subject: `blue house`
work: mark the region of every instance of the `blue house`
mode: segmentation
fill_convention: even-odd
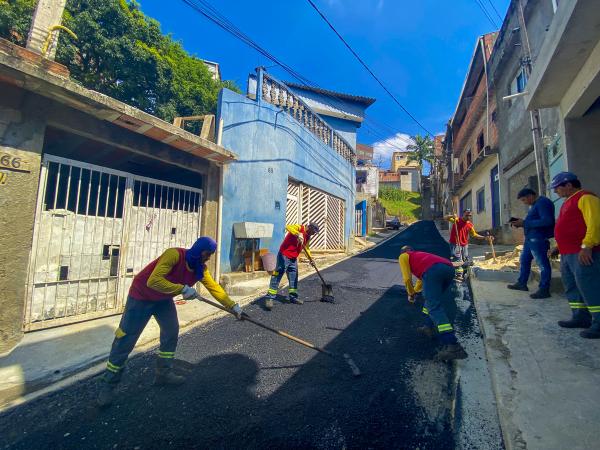
[[[355,198],[356,131],[364,118],[364,111],[376,100],[279,81],[261,69],[257,69],[257,74],[250,76],[246,96],[225,89],[221,91],[218,105],[217,120],[221,145],[234,149],[239,159],[223,168],[223,201],[220,260],[221,273],[243,270],[245,250],[261,248],[276,253],[285,233],[285,224],[317,222],[322,230],[313,240],[310,248],[318,250],[347,250],[353,229]]]

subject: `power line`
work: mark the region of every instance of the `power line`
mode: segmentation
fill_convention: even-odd
[[[245,34],[217,10],[209,3],[203,0],[181,0],[186,4],[212,22],[224,30],[233,35],[244,43],[282,68],[294,78],[306,85],[319,88],[319,86],[311,81],[277,58]],[[364,122],[369,122],[383,130],[386,128],[394,135],[399,133],[388,125],[379,123],[366,116]],[[324,94],[340,104],[342,103],[340,99],[330,94]],[[378,133],[379,140],[388,140],[389,136]],[[375,128],[371,127],[374,133]],[[404,150],[398,147],[398,150]]]
[[[422,129],[429,135],[435,136],[417,120],[398,100],[374,73],[369,67],[340,34],[332,24],[313,2],[312,0],[307,0],[309,3],[321,17],[355,57],[384,90],[405,113]]]
[[[491,15],[490,15],[482,1],[483,0],[475,0],[475,1],[483,13],[487,18],[494,28],[494,29],[498,29],[499,28],[493,19]]]
[[[488,0],[488,2],[491,6],[495,12],[497,16],[500,20],[501,24],[502,23],[504,19],[503,18],[501,14],[500,14],[498,10],[495,6],[492,0]]]

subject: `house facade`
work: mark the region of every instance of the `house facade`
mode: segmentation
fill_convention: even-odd
[[[393,152],[391,159],[391,172],[399,174],[399,188],[406,191],[413,192],[420,192],[420,167],[417,161],[409,161],[410,152],[403,152],[399,151],[397,152]]]
[[[452,155],[454,159],[454,174],[452,190],[453,200],[453,212],[461,215],[465,209],[471,209],[473,213],[473,223],[477,229],[489,230],[501,226],[500,217],[500,178],[498,174],[498,134],[496,124],[496,101],[493,88],[489,82],[487,68],[496,36],[495,32],[477,38],[473,54],[456,110],[449,126],[452,134]]]
[[[357,159],[359,163],[362,161],[362,163],[367,164],[372,163],[374,151],[373,147],[365,144],[358,143],[356,147],[357,153]]]
[[[41,56],[38,48],[26,49],[0,40],[0,189],[0,246],[4,249],[0,258],[0,354],[18,343],[25,332],[121,313],[132,279],[143,267],[169,247],[189,247],[200,234],[218,238],[219,183],[224,165],[236,158],[235,154],[214,142],[193,134],[100,93],[87,89],[70,79],[67,68]],[[213,271],[218,269],[214,262],[210,267]]]
[[[248,247],[248,239],[255,239],[253,245],[276,253],[285,234],[285,224],[317,222],[322,229],[312,242],[311,249],[345,251],[351,243],[350,238],[354,230],[356,166],[356,130],[360,125],[367,104],[375,100],[281,82],[259,68],[256,75],[249,78],[249,88],[247,97],[224,89],[219,97],[218,120],[222,146],[235,146],[240,159],[225,168],[223,186],[223,203],[221,239],[222,252],[220,260],[223,272],[240,271],[243,261],[243,253]],[[245,236],[235,231],[244,225],[238,224],[252,224],[264,231]]]
[[[540,111],[540,124],[533,127],[532,113],[527,110],[526,97],[529,88],[529,66],[536,67],[542,46],[550,32],[549,28],[555,16],[554,7],[556,3],[551,0],[512,0],[502,26],[498,34],[488,66],[490,81],[496,96],[495,122],[498,132],[501,224],[500,235],[508,242],[515,241],[515,234],[506,223],[510,217],[524,217],[528,209],[517,199],[517,192],[527,186],[538,192],[543,181],[548,179],[548,168],[543,155],[551,151],[557,154],[552,159],[555,172],[564,165],[560,158],[565,143],[558,138],[560,129],[559,112],[557,108],[548,108]],[[552,193],[540,192],[556,199]],[[539,133],[540,139],[535,139],[535,133]]]
[[[600,6],[596,0],[572,0],[559,2],[551,9],[546,6],[549,26],[543,40],[539,45],[539,51],[533,64],[524,103],[529,110],[540,109],[543,115],[558,113],[558,126],[546,131],[543,137],[548,167],[548,179],[562,170],[568,170],[577,174],[585,188],[600,194],[600,178],[597,174],[595,164],[599,161],[600,135],[600,29],[598,25]],[[527,21],[526,26],[530,28],[536,26]]]

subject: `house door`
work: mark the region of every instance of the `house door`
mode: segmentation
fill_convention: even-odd
[[[131,174],[49,155],[43,157],[32,250],[29,265],[24,330],[29,331],[120,313],[133,277],[148,263],[157,257],[168,247],[189,247],[200,234],[202,191],[188,187],[136,176]]]
[[[500,211],[500,185],[499,181],[498,164],[492,168],[490,173],[491,181],[491,189],[492,211],[492,229],[501,226]]]

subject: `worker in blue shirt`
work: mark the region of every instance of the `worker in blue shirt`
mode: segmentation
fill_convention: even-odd
[[[528,291],[527,283],[531,272],[531,264],[534,258],[541,272],[540,281],[538,290],[529,296],[534,299],[550,298],[551,266],[548,256],[549,244],[549,239],[554,236],[555,214],[554,202],[544,196],[538,196],[534,190],[525,187],[518,194],[518,199],[530,207],[526,219],[511,219],[510,224],[515,227],[524,227],[525,240],[520,258],[520,275],[517,282],[508,286],[508,289]]]

